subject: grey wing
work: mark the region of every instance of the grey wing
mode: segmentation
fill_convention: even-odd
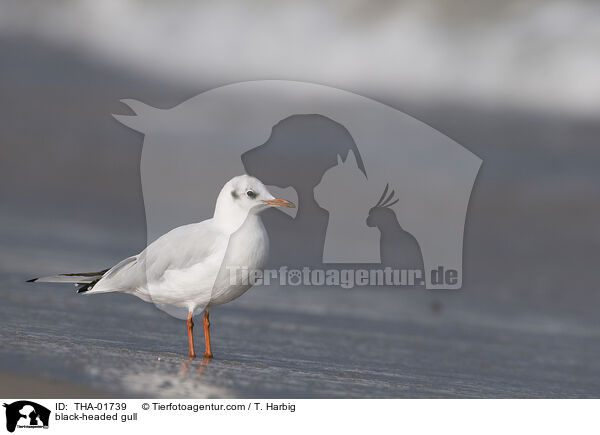
[[[135,280],[138,275],[136,271],[138,267],[139,254],[123,260],[105,272],[100,279],[85,286],[79,289],[78,293],[84,293],[86,294],[101,293],[123,291],[134,288],[134,284]]]
[[[176,228],[157,239],[138,255],[124,260],[110,269],[88,293],[121,292],[130,292],[146,288],[148,283],[160,281],[167,270],[182,270],[203,262],[215,255],[223,255],[228,241],[220,232],[215,230],[210,220]]]

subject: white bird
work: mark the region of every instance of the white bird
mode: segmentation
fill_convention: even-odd
[[[269,246],[268,236],[261,219],[259,213],[269,207],[275,206],[295,208],[294,204],[286,200],[272,196],[262,182],[248,175],[240,175],[225,184],[217,199],[213,218],[176,228],[157,239],[139,254],[123,260],[111,268],[99,272],[66,274],[33,279],[27,282],[63,282],[79,284],[78,294],[94,294],[116,292],[132,294],[148,302],[188,309],[187,324],[190,357],[195,357],[193,338],[193,316],[196,309],[204,310],[203,324],[205,335],[205,358],[212,358],[209,330],[209,308],[229,302],[239,297],[252,286],[251,280],[232,279],[232,270],[262,270],[267,261]]]

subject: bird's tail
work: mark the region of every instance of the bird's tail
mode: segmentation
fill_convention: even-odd
[[[83,293],[89,291],[103,276],[109,269],[106,269],[98,272],[76,273],[70,273],[44,277],[35,278],[27,281],[28,282],[42,282],[65,283],[73,283],[82,286],[77,289],[77,293]]]

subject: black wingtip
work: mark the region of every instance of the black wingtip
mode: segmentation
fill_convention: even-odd
[[[78,288],[76,293],[83,293],[87,292],[93,288],[98,281],[100,281],[100,278],[97,279],[89,283],[79,283],[76,285],[80,285],[82,286]]]
[[[34,279],[27,280],[26,282],[29,282],[27,283],[32,282],[36,282],[38,278],[34,278]]]

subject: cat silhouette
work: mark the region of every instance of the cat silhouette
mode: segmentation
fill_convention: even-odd
[[[351,135],[344,126],[322,115],[293,115],[282,120],[273,127],[271,134],[266,142],[242,154],[241,159],[247,173],[257,177],[266,184],[283,188],[292,187],[297,193],[297,212],[295,218],[276,210],[266,210],[262,216],[271,241],[269,267],[277,267],[284,265],[291,267],[306,266],[320,266],[324,247],[328,222],[328,212],[317,203],[314,197],[314,189],[319,183],[325,171],[336,165],[337,155],[347,156],[350,151],[356,156],[356,163],[364,177],[365,170],[357,147]]]
[[[337,165],[329,169],[324,173],[320,183],[315,189],[315,199],[319,205],[328,211],[329,215],[324,247],[322,263],[380,263],[379,235],[376,230],[365,225],[365,215],[369,208],[369,202],[373,195],[373,189],[366,176],[360,169],[353,151],[349,151],[345,162],[339,154]]]

